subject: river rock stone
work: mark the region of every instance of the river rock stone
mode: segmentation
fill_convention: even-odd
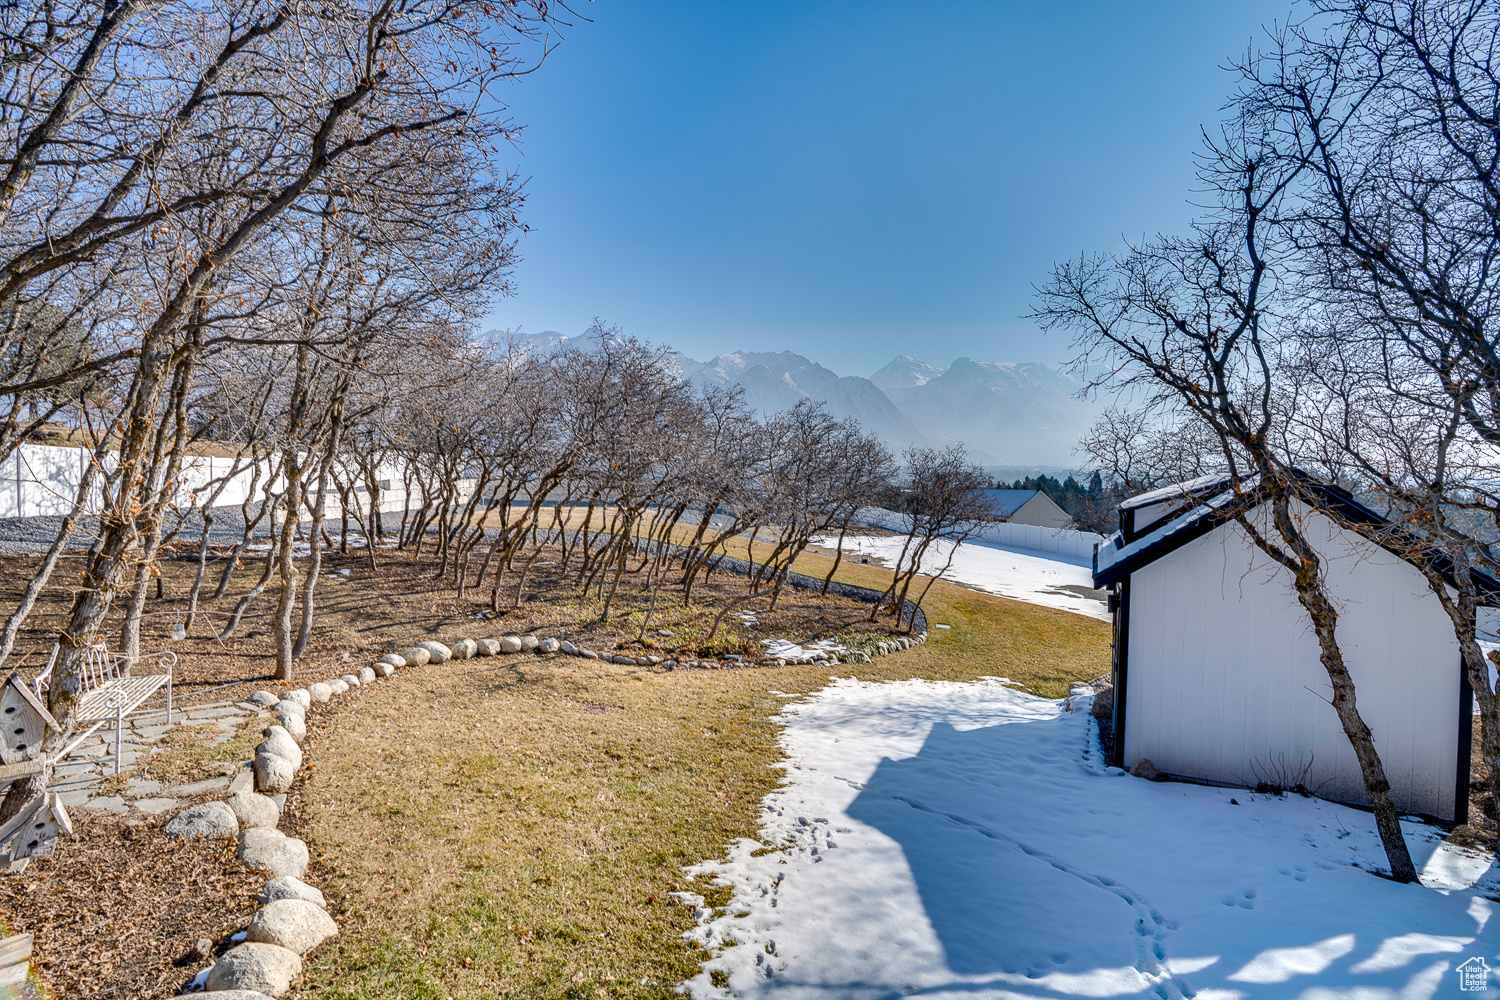
[[[211,992],[194,995],[210,998],[210,1000],[274,1000],[270,996],[257,990],[234,989],[232,990],[215,990]]]
[[[554,653],[560,648],[560,644],[558,640],[550,636],[539,641],[536,650],[539,653]]]
[[[305,709],[310,708],[311,698],[309,691],[305,689],[294,689],[281,694],[281,699],[293,701],[300,705]]]
[[[298,878],[305,872],[309,859],[308,851],[304,842],[299,839],[288,837],[277,830],[266,828],[251,828],[241,832],[237,856],[251,868],[267,872],[274,877],[287,875]]]
[[[247,700],[250,703],[261,706],[269,706],[274,704],[279,700],[277,696],[267,691],[255,691]]]
[[[287,791],[293,783],[295,775],[295,768],[292,762],[284,756],[269,753],[257,752],[253,765],[256,790],[273,795]]]
[[[377,678],[375,671],[370,667],[366,666],[359,669],[357,677],[361,684],[369,684],[374,682]]]
[[[429,663],[438,664],[445,662],[453,656],[452,650],[447,646],[439,642],[429,640],[418,644],[418,648],[427,650],[430,656]]]
[[[321,682],[317,682],[308,686],[307,690],[312,702],[321,703],[325,703],[329,701],[333,694],[333,690],[328,683]]]
[[[359,687],[361,682],[358,676],[354,674],[347,674],[340,677],[340,680],[351,689]]]
[[[344,680],[335,678],[324,682],[333,695],[341,695],[347,693],[349,686]]]
[[[401,668],[408,665],[404,657],[397,653],[386,653],[376,662],[388,664],[395,668]]]
[[[304,718],[307,710],[300,702],[285,698],[283,698],[276,703],[272,710],[279,714],[295,714]]]
[[[521,649],[527,652],[532,652],[536,650],[540,642],[537,636],[530,634],[520,637]]]
[[[466,660],[474,657],[477,652],[477,644],[475,640],[466,638],[456,643],[452,646],[452,654],[455,659]]]
[[[382,677],[389,677],[394,673],[396,668],[390,662],[377,662],[372,668],[376,674]]]
[[[326,909],[326,901],[321,891],[293,876],[279,876],[268,881],[265,887],[257,896],[257,905],[265,905],[280,899],[297,899],[306,901]]]
[[[406,660],[407,666],[420,666],[428,664],[431,659],[431,654],[427,649],[420,647],[414,647],[410,649],[402,651],[400,655]]]
[[[559,651],[567,655],[578,655],[578,648],[573,644],[566,640],[560,640],[558,644]]]
[[[261,943],[244,943],[226,952],[209,971],[205,984],[210,992],[232,990],[257,992],[275,998],[287,992],[293,979],[301,973],[302,963],[297,953],[277,945]]]
[[[235,814],[223,801],[211,801],[192,806],[180,812],[166,824],[165,831],[168,835],[185,838],[222,837],[229,838],[239,836],[239,824]]]
[[[523,648],[523,642],[521,638],[517,636],[505,636],[500,639],[500,652],[508,654],[517,653],[521,652]]]
[[[280,724],[287,732],[295,742],[300,743],[306,738],[307,732],[305,718],[302,714],[290,713],[285,713],[278,716]]]
[[[476,640],[476,656],[493,656],[498,654],[501,650],[501,644],[498,639],[490,638]]]
[[[302,765],[302,751],[285,727],[278,725],[272,725],[263,730],[264,741],[255,748],[257,753],[267,753],[281,756],[292,762],[294,769]]]
[[[269,903],[255,912],[246,933],[246,941],[279,945],[300,955],[304,955],[327,939],[339,933],[337,925],[322,907],[303,899],[281,899]]]
[[[275,829],[280,818],[280,809],[272,798],[252,792],[245,792],[229,796],[226,802],[243,829],[264,828]]]

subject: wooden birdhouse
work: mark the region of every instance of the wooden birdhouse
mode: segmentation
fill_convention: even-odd
[[[72,825],[65,808],[56,793],[49,792],[38,798],[38,802],[15,835],[9,854],[12,863],[27,858],[49,856],[54,853],[59,833],[72,836]]]
[[[13,764],[37,758],[41,754],[44,735],[49,727],[57,728],[57,723],[36,696],[14,672],[0,689],[0,763]]]

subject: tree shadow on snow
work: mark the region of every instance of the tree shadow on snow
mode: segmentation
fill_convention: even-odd
[[[879,831],[901,846],[927,918],[954,975],[970,979],[944,988],[971,989],[984,983],[1034,996],[1125,996],[1150,993],[1151,980],[1172,974],[1185,995],[1213,987],[1243,998],[1289,998],[1315,987],[1358,996],[1500,996],[1500,972],[1492,973],[1490,992],[1459,992],[1458,965],[1470,956],[1485,956],[1494,970],[1500,957],[1500,905],[1479,894],[1399,885],[1358,869],[1337,824],[1363,830],[1369,815],[1312,800],[1257,801],[1252,809],[1231,805],[1232,791],[1108,776],[1084,767],[1082,735],[1092,732],[1074,716],[959,731],[945,722],[934,723],[918,755],[882,761],[846,812]],[[1436,832],[1416,826],[1408,833],[1415,861],[1423,866],[1438,845]]]

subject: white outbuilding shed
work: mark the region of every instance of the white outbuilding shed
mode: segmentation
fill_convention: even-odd
[[[1308,615],[1298,602],[1289,572],[1262,553],[1232,515],[1238,509],[1270,537],[1269,511],[1253,490],[1233,492],[1223,477],[1208,477],[1132,498],[1120,506],[1120,530],[1099,546],[1094,559],[1094,586],[1109,590],[1115,625],[1113,728],[1115,765],[1125,766],[1147,757],[1167,776],[1233,786],[1303,787],[1322,798],[1367,805],[1359,765],[1330,702],[1332,692]],[[1461,824],[1467,817],[1473,696],[1449,619],[1421,573],[1407,559],[1360,532],[1388,523],[1344,491],[1308,481],[1342,523],[1304,505],[1296,513],[1324,561],[1328,588],[1339,609],[1338,638],[1355,685],[1358,708],[1371,729],[1399,810]],[[1474,579],[1489,602],[1500,603],[1500,582],[1477,572]]]

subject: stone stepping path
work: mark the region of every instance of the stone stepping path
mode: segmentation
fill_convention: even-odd
[[[56,765],[50,791],[56,792],[65,807],[122,814],[134,809],[152,816],[172,810],[179,801],[226,789],[238,763],[229,759],[218,764],[224,776],[169,786],[159,781],[127,776],[129,771],[143,761],[163,751],[155,745],[169,732],[180,726],[200,727],[210,732],[209,745],[223,744],[238,735],[248,718],[269,719],[269,713],[260,705],[224,702],[186,708],[175,707],[171,726],[167,726],[165,708],[127,717],[123,730],[121,765],[125,778],[124,790],[114,787],[106,794],[106,782],[115,776],[115,733],[113,727],[103,727],[78,746],[70,756]]]

